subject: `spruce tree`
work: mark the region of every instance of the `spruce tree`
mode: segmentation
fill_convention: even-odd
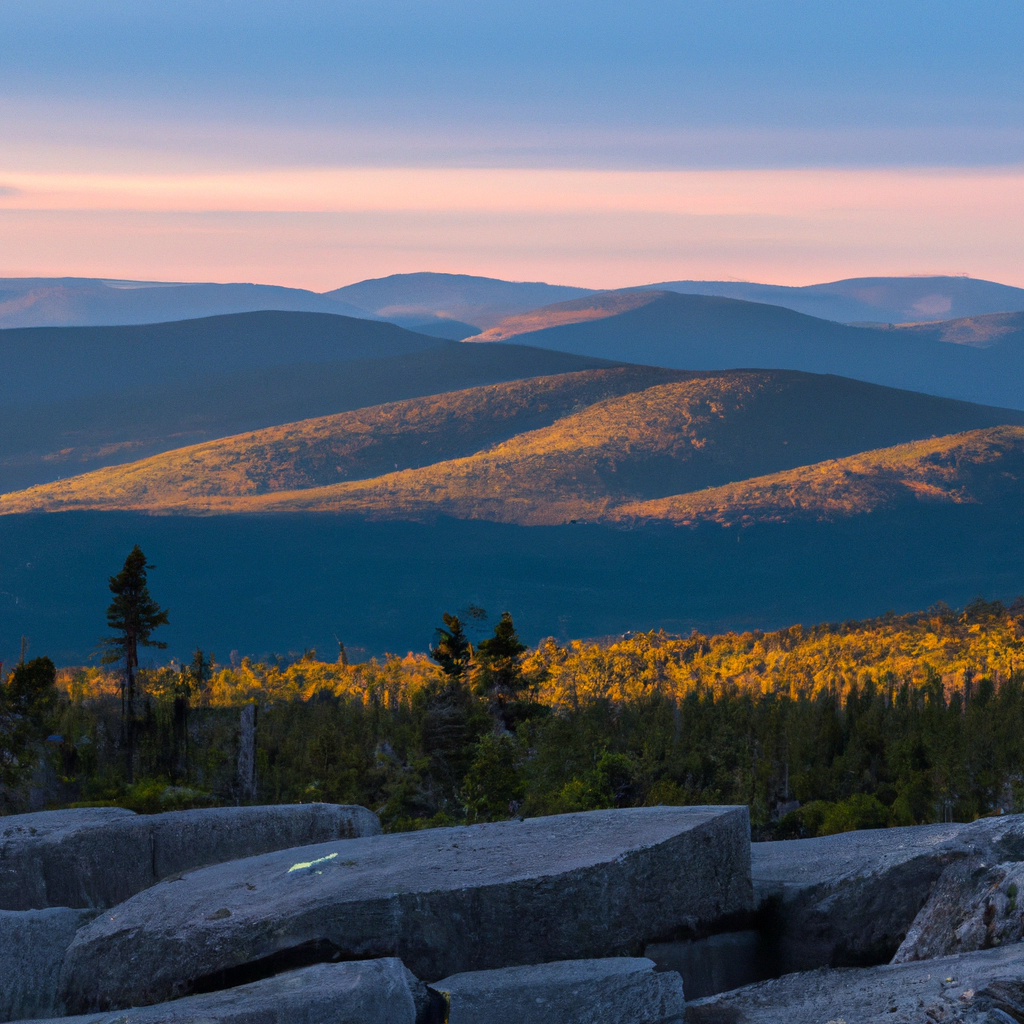
[[[465,634],[463,624],[457,616],[445,612],[441,617],[445,626],[436,628],[437,644],[430,648],[430,657],[441,666],[442,671],[449,681],[461,681],[467,672],[472,651],[470,643]]]
[[[479,665],[478,690],[490,696],[497,716],[507,729],[513,725],[507,706],[516,700],[524,684],[520,659],[527,648],[519,639],[510,613],[505,611],[494,629],[493,636],[480,642],[475,653]]]
[[[136,678],[139,645],[165,649],[167,644],[150,638],[152,633],[158,626],[168,624],[168,612],[160,607],[150,595],[147,584],[147,570],[152,569],[139,546],[135,545],[118,574],[109,578],[109,588],[114,597],[107,611],[107,624],[113,634],[102,639],[101,644],[107,649],[101,661],[108,664],[124,662],[124,674],[121,687],[122,707],[122,726],[126,747],[128,781],[132,782],[135,739],[135,712]]]

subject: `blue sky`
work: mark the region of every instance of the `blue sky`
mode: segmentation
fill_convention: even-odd
[[[1024,165],[1024,3],[1015,2],[822,2],[756,0],[502,3],[422,2],[114,2],[110,0],[6,0],[0,7],[0,189],[28,189],[15,174],[248,172],[269,168],[573,168],[590,170],[1004,168]],[[25,270],[51,260],[30,253],[16,265]],[[427,263],[458,260],[419,247]],[[931,270],[956,256],[941,249]],[[412,251],[407,244],[395,261],[405,267]]]
[[[18,2],[0,4],[0,94],[23,113],[58,122],[64,104],[74,116],[76,140],[186,149],[192,158],[359,162],[648,167],[1017,163],[1024,157],[1024,3],[1016,2],[750,2],[687,3],[639,0],[629,3],[308,2]],[[219,145],[214,128],[227,122],[235,128]],[[152,129],[170,132],[161,143]]]

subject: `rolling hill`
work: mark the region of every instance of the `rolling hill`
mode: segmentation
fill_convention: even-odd
[[[957,403],[838,378],[777,371],[690,374],[645,367],[618,367],[506,383],[391,404],[250,433],[190,447],[0,497],[0,513],[94,509],[192,513],[324,511],[372,518],[436,519],[438,515],[526,524],[552,524],[605,517],[619,504],[694,491],[908,440],[1003,423],[1024,423],[1024,414]]]
[[[890,325],[875,325],[876,329],[951,344],[963,345],[983,349],[1002,347],[1019,349],[1024,348],[1024,312],[1002,312],[936,322],[905,323]]]
[[[0,373],[8,405],[22,408],[100,393],[119,394],[149,390],[176,382],[184,383],[238,370],[320,362],[374,358],[420,352],[443,344],[442,340],[409,332],[393,324],[322,313],[264,311],[137,326],[38,328],[0,330]]]
[[[602,360],[515,345],[468,346],[451,343],[440,343],[418,351],[374,358],[251,368],[180,383],[161,383],[158,376],[114,394],[104,392],[58,402],[40,401],[0,420],[0,492],[11,491],[232,434],[378,404],[515,379],[568,372],[609,365]]]
[[[589,293],[589,289],[551,285],[540,282],[512,282],[476,276],[425,272],[393,275],[385,278],[367,280],[325,293],[325,297],[353,304],[388,320],[409,327],[436,319],[450,319],[477,326],[477,330],[489,328],[506,317],[552,303],[580,297]]]
[[[846,323],[859,322],[899,323],[913,321],[953,319],[1007,311],[1024,310],[1024,289],[967,277],[937,276],[933,277],[887,277],[859,278],[799,287],[792,287],[744,282],[702,281],[673,281],[647,286],[652,289],[691,294],[713,295],[782,306],[814,317]]]
[[[74,278],[0,278],[0,328],[81,326],[135,325],[266,310],[282,310],[329,313],[367,319],[378,319],[373,314],[350,304],[306,290],[267,285],[245,284],[127,282]]]
[[[1024,498],[1024,427],[1002,426],[919,441],[811,465],[692,493],[618,506],[610,515],[617,521],[633,524],[658,521],[690,526],[703,522],[714,522],[724,526],[749,525],[758,522],[824,521],[902,508],[916,503],[977,504],[1012,502],[1019,508]]]
[[[666,291],[632,292],[626,291],[563,303],[531,312],[527,318],[507,320],[473,342],[490,337],[617,360],[696,370],[717,370],[754,367],[794,369],[817,373],[831,373],[884,385],[988,404],[1024,409],[1024,346],[1007,344],[985,348],[948,344],[940,326],[919,325],[894,331],[850,326],[820,319],[777,306],[712,296],[678,294]]]

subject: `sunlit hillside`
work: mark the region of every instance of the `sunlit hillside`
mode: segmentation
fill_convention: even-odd
[[[1005,345],[1020,345],[1024,340],[1024,312],[999,312],[938,322],[905,323],[884,328],[901,334],[932,338],[946,343],[966,345],[978,348],[987,348]]]
[[[784,502],[787,488],[811,495],[792,499],[797,507],[872,508],[857,470],[838,469],[834,480],[820,469],[797,468],[906,440],[1024,418],[1014,414],[837,378],[786,371],[739,371],[701,375],[639,367],[625,367],[520,381],[392,404],[240,435],[0,497],[0,512],[117,509],[191,513],[328,511],[379,519],[432,519],[439,515],[531,525],[602,519],[687,519],[690,493],[730,483],[732,488],[691,499],[696,503],[720,501],[724,509],[743,502],[743,481],[788,469],[791,475],[752,492],[751,501]],[[859,457],[872,467],[881,457],[890,476],[905,474],[904,452]],[[994,436],[993,444],[1013,445],[1013,431]],[[921,482],[918,493],[941,484]],[[973,448],[962,459],[983,457]],[[649,508],[635,504],[665,499]]]
[[[591,295],[538,308],[525,313],[508,317],[492,328],[465,340],[469,342],[491,342],[502,341],[520,335],[553,327],[607,318],[644,306],[662,297],[667,293],[656,291],[644,291],[628,290],[595,293]]]
[[[1010,497],[1024,498],[1024,427],[1005,426],[925,440],[821,463],[703,491],[619,506],[612,515],[625,522],[661,520],[683,525],[712,521],[724,524],[791,521],[802,519],[825,520],[865,513],[909,502],[978,503]]]
[[[572,412],[606,398],[647,388],[656,383],[689,378],[692,374],[649,367],[622,367],[519,380],[386,404],[255,431],[175,450],[122,466],[112,467],[22,492],[37,507],[91,507],[158,508],[228,498],[320,487],[347,480],[371,478],[394,470],[427,465],[475,452],[522,432],[546,426]],[[2,499],[12,511],[25,506],[11,494]]]

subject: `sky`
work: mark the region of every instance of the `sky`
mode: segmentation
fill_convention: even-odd
[[[257,281],[323,290],[389,273],[434,270],[604,288],[676,279],[742,279],[794,285],[862,275],[966,273],[1024,287],[1024,5],[1017,0],[884,0],[652,0],[568,2],[245,1],[4,0],[0,5],[0,276],[85,276],[123,279]]]

